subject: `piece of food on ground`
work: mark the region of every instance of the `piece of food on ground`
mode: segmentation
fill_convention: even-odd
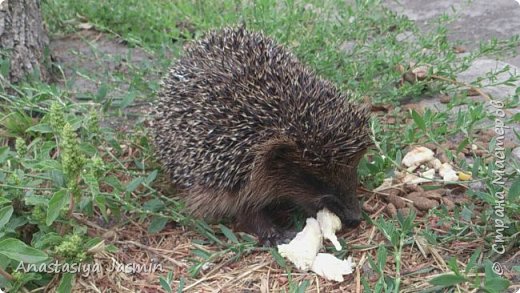
[[[439,175],[442,176],[444,181],[446,182],[453,181],[458,181],[459,179],[459,175],[458,177],[457,173],[449,163],[444,163],[439,170]]]
[[[313,218],[308,218],[306,221],[306,225],[303,230],[296,235],[294,239],[287,244],[278,245],[278,250],[280,254],[288,259],[299,269],[305,271],[310,269],[318,252],[321,247],[322,239],[321,229],[318,221]]]
[[[335,234],[335,232],[341,229],[342,223],[338,216],[326,209],[322,209],[317,214],[317,220],[314,218],[307,218],[306,225],[302,231],[298,233],[290,243],[286,244],[278,245],[278,250],[280,254],[290,260],[299,269],[303,271],[311,270],[326,279],[339,282],[343,281],[343,275],[352,273],[354,265],[350,256],[347,260],[338,259],[334,255],[326,253],[318,253],[322,245],[323,236],[330,240],[338,251],[341,250],[341,246]]]
[[[317,219],[320,225],[321,230],[324,238],[325,238],[331,241],[337,251],[340,251],[342,247],[337,238],[338,237],[334,234],[341,229],[342,224],[340,219],[333,213],[328,210],[329,209],[324,208],[317,213]]]
[[[349,257],[345,260],[338,259],[334,255],[326,253],[319,253],[316,257],[312,266],[311,270],[320,276],[328,280],[331,280],[339,282],[343,282],[343,275],[351,274],[353,272],[353,268],[355,264],[352,261],[352,257]]]
[[[422,164],[423,163],[428,162],[434,159],[434,152],[428,148],[421,146],[417,146],[412,149],[412,150],[408,152],[402,160],[402,163],[407,167],[418,166]]]

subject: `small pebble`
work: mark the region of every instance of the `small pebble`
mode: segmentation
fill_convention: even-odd
[[[397,214],[397,210],[395,206],[391,203],[388,203],[385,209],[386,213],[391,217],[395,217]]]
[[[451,101],[451,97],[448,95],[444,95],[440,97],[440,102],[444,104],[446,104],[450,102]]]

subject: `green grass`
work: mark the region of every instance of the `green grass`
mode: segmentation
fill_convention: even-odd
[[[54,275],[14,272],[18,261],[37,262],[46,257],[67,262],[90,260],[93,256],[85,251],[99,244],[102,239],[86,235],[86,226],[70,213],[80,213],[89,218],[116,219],[117,225],[124,225],[129,217],[147,226],[150,233],[161,231],[170,220],[200,232],[201,238],[197,242],[188,276],[167,275],[160,280],[165,291],[175,290],[170,286],[173,279],[185,282],[184,278],[197,277],[205,264],[218,262],[231,253],[235,260],[254,251],[262,251],[248,235],[232,232],[223,225],[215,227],[184,215],[182,202],[161,189],[164,178],[154,156],[143,122],[145,118],[127,110],[137,104],[152,100],[158,88],[158,77],[175,57],[180,55],[183,44],[210,29],[243,23],[251,30],[261,30],[283,43],[319,74],[331,80],[357,101],[367,96],[375,104],[391,104],[395,106],[387,115],[398,117],[406,115],[409,120],[390,125],[374,117],[372,128],[377,147],[360,164],[359,173],[365,186],[373,188],[393,174],[407,146],[418,143],[442,143],[458,135],[467,136],[461,147],[476,140],[475,130],[481,129],[486,118],[494,118],[481,103],[475,103],[465,95],[466,86],[433,78],[438,75],[452,81],[478,57],[508,54],[519,44],[517,39],[485,42],[476,50],[464,56],[455,53],[447,39],[446,24],[451,20],[444,16],[430,33],[419,32],[412,22],[381,7],[379,1],[357,1],[352,7],[340,0],[320,1],[242,1],[84,0],[46,0],[41,7],[51,35],[57,37],[76,32],[80,23],[88,23],[112,37],[124,40],[128,46],[142,49],[152,56],[152,61],[143,65],[129,63],[126,72],[76,70],[100,85],[99,91],[80,94],[72,92],[71,80],[64,80],[65,87],[30,79],[17,85],[2,84],[0,112],[0,270],[0,287],[6,287],[13,291],[40,288],[50,282]],[[486,246],[468,258],[447,262],[451,275],[442,275],[432,281],[432,290],[454,291],[457,286],[498,292],[507,282],[492,273],[487,262],[480,262],[481,257],[494,258],[489,249],[494,237],[492,209],[477,209],[479,205],[493,206],[496,202],[492,185],[493,165],[475,158],[473,165],[457,158],[457,152],[448,151],[447,156],[489,188],[472,194],[472,202],[457,207],[452,215],[445,209],[430,210],[428,216],[454,220],[448,234],[438,233],[427,221],[411,217],[397,219],[379,218],[372,223],[387,240],[368,261],[379,277],[374,283],[361,276],[365,292],[398,292],[407,276],[400,274],[403,251],[414,246],[417,233],[434,247],[448,247],[455,241],[471,242],[475,238],[484,239]],[[455,97],[444,112],[427,111],[423,113],[402,111],[402,102],[441,93]],[[505,208],[505,219],[510,227],[506,232],[511,242],[518,237],[518,196],[510,192]],[[422,81],[400,83],[403,73],[395,69],[401,66],[407,72],[410,62],[429,67],[427,77]],[[133,126],[125,134],[107,126],[105,122],[118,119]],[[512,84],[518,76],[502,82],[496,82],[497,73],[491,73],[473,87],[485,84]],[[517,187],[520,167],[512,163],[507,179]],[[297,283],[289,279],[288,291],[304,292],[310,282]],[[93,44],[91,49],[101,63],[128,56],[103,56]],[[448,112],[458,104],[467,104],[469,109],[454,116]],[[508,108],[518,107],[519,89],[507,102]],[[58,280],[65,289],[73,277],[65,275]],[[385,265],[392,265],[395,274],[385,275]],[[408,32],[416,41],[404,41],[400,38]],[[199,248],[205,245],[215,245],[218,251]],[[506,123],[519,123],[519,117],[512,117]],[[291,276],[291,267],[278,260]],[[118,247],[108,246],[107,251],[116,251]],[[477,272],[485,272],[485,278],[479,278]],[[466,264],[464,271],[460,267],[461,262]]]

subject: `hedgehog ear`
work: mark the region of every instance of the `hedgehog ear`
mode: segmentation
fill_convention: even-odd
[[[296,146],[294,143],[287,140],[280,140],[271,140],[265,143],[260,149],[257,155],[263,162],[271,167],[281,167],[284,163],[292,159],[295,155],[296,150]]]

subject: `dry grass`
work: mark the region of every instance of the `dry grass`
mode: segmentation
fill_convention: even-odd
[[[142,224],[128,218],[127,225],[103,228],[79,215],[75,215],[76,219],[88,226],[88,235],[105,238],[105,245],[114,244],[118,249],[116,253],[100,252],[95,255],[94,260],[102,269],[99,273],[91,274],[87,278],[78,275],[72,292],[163,292],[158,279],[169,271],[174,272],[175,280],[171,288],[179,287],[179,278],[184,277],[186,281],[183,292],[289,292],[289,279],[296,284],[308,279],[309,285],[306,292],[362,292],[361,276],[374,283],[380,277],[372,269],[366,258],[377,258],[376,253],[378,246],[388,244],[384,237],[375,227],[364,222],[357,229],[348,231],[340,236],[347,242],[347,249],[357,264],[356,271],[341,283],[326,281],[313,273],[293,272],[289,277],[284,269],[279,266],[268,251],[260,249],[235,261],[231,253],[218,262],[210,264],[202,270],[200,275],[194,278],[190,277],[188,272],[193,256],[191,250],[195,247],[200,247],[210,252],[219,250],[216,246],[194,244],[193,240],[201,240],[201,236],[195,232],[172,223],[161,232],[156,234],[149,234]],[[445,260],[454,255],[458,256],[459,266],[463,269],[467,260],[475,249],[483,245],[483,240],[477,238],[472,241],[456,241],[447,246],[432,246],[421,240],[419,235],[414,235],[416,245],[406,246],[403,252],[401,274],[403,279],[400,292],[419,292],[432,287],[427,283],[430,278],[448,271]],[[133,273],[108,271],[115,264],[133,264],[148,267],[154,264],[160,265],[157,270]],[[436,227],[435,223],[440,219],[431,216],[425,216],[416,218],[417,232],[425,225],[431,225],[435,231],[442,233],[449,229],[448,224]],[[373,220],[381,215],[386,204],[379,195],[367,195],[375,206],[381,206],[370,216]],[[394,260],[390,255],[384,271],[386,276],[395,276]],[[518,252],[506,258],[505,262],[511,261],[518,257]],[[461,287],[459,292],[471,292]],[[51,283],[50,288],[58,284]]]

